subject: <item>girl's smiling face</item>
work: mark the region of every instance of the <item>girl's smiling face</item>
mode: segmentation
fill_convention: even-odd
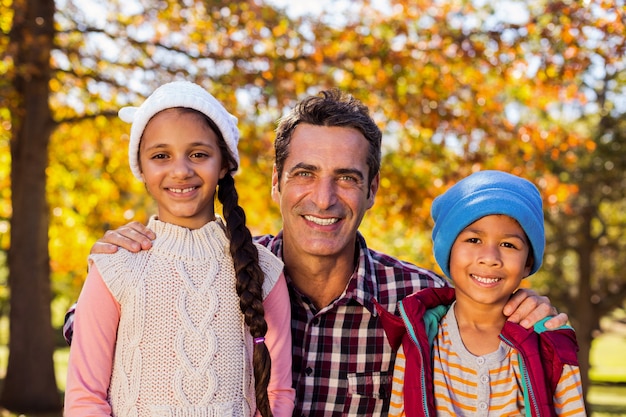
[[[149,122],[144,130],[139,149],[139,160],[142,177],[148,191],[158,204],[158,220],[193,229],[199,228],[215,218],[214,207],[214,199],[218,181],[228,172],[218,143],[219,137],[210,127],[203,114],[190,109],[172,108],[157,113]]]

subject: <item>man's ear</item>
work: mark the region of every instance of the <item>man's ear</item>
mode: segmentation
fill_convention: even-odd
[[[279,203],[280,200],[279,179],[275,163],[273,166],[272,179],[271,196],[274,202]]]
[[[368,194],[368,209],[372,207],[374,205],[375,197],[377,193],[379,187],[380,181],[380,173],[377,173],[375,177],[373,178],[369,187]]]

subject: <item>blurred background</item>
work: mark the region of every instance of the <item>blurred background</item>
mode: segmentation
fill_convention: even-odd
[[[242,171],[235,179],[253,233],[278,233],[281,217],[270,196],[275,121],[298,100],[325,88],[338,87],[366,103],[385,135],[381,185],[376,202],[360,228],[371,247],[437,271],[431,252],[429,211],[433,198],[461,178],[479,169],[500,169],[528,178],[539,187],[544,197],[547,237],[544,267],[524,284],[549,297],[558,310],[567,313],[577,333],[588,408],[593,416],[626,415],[626,26],[625,0],[317,0],[313,2],[278,0],[205,1],[141,0],[0,0],[0,329],[0,415],[61,415],[68,350],[60,334],[64,313],[77,298],[86,274],[86,259],[92,244],[108,230],[134,220],[144,222],[154,210],[142,185],[130,173],[127,160],[128,127],[115,116],[120,106],[138,104],[160,84],[182,78],[201,84],[240,118]]]

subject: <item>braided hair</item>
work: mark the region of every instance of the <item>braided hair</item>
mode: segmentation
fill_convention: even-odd
[[[223,213],[226,224],[226,233],[230,243],[230,251],[233,261],[237,280],[236,289],[240,301],[239,305],[244,316],[244,320],[254,340],[253,362],[255,385],[256,406],[263,417],[273,417],[270,407],[267,390],[271,373],[271,358],[264,339],[267,329],[263,304],[263,285],[265,276],[259,264],[258,251],[253,242],[251,233],[246,225],[246,217],[243,208],[239,205],[237,192],[231,170],[218,181],[217,197],[223,208]],[[224,166],[237,166],[219,129],[211,119],[204,116],[210,127],[217,135]]]
[[[263,339],[267,331],[267,324],[264,317],[263,296],[263,288],[264,274],[258,263],[258,252],[253,243],[251,234],[245,223],[245,212],[238,203],[238,195],[235,188],[233,176],[228,172],[218,183],[218,200],[223,204],[223,212],[227,227],[227,234],[230,240],[230,250],[234,263],[237,280],[236,290],[240,300],[240,306],[246,324],[249,328],[251,335],[255,339],[253,357],[256,401],[258,409],[264,417],[272,417],[267,391],[271,370],[271,360],[269,352],[264,342],[256,343]]]

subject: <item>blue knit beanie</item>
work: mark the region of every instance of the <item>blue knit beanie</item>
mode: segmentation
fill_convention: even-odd
[[[477,172],[460,181],[434,200],[431,209],[431,214],[435,224],[432,234],[435,258],[446,276],[450,278],[449,261],[452,246],[458,235],[469,225],[487,215],[500,214],[512,217],[519,223],[529,239],[534,260],[530,274],[536,273],[542,263],[545,243],[544,228],[544,221],[541,196],[535,185],[528,181],[514,175],[499,171],[487,170]]]

